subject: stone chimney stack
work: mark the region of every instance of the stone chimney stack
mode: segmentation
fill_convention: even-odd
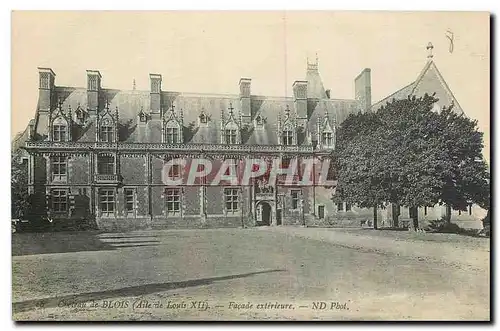
[[[307,89],[308,81],[295,81],[292,86],[293,89],[294,103],[295,110],[298,122],[298,124],[302,124],[306,123],[308,118],[307,109]]]
[[[159,74],[150,74],[150,112],[153,114],[159,114],[161,110],[161,90],[162,76]]]
[[[38,67],[39,75],[39,111],[49,111],[55,106],[54,102],[54,98],[55,74],[50,68],[44,68]]]
[[[370,111],[371,103],[371,69],[365,68],[355,79],[355,99],[359,102],[361,112],[365,112]]]
[[[100,93],[101,87],[101,79],[102,77],[99,71],[95,70],[87,70],[87,107],[90,112],[94,113],[98,112],[99,108]]]
[[[242,121],[245,123],[250,123],[251,121],[251,79],[247,78],[241,78],[239,83],[240,91],[240,97],[241,113]]]

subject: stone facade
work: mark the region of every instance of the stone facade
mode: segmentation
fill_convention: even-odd
[[[375,111],[390,98],[371,105],[371,70],[365,68],[354,81],[355,99],[333,99],[331,91],[324,88],[316,62],[307,64],[306,80],[298,80],[292,85],[293,97],[271,97],[251,94],[251,78],[242,78],[239,83],[239,94],[215,95],[162,91],[162,75],[150,74],[151,89],[147,91],[106,89],[101,86],[102,77],[99,71],[87,70],[87,88],[56,86],[55,73],[49,68],[40,68],[39,103],[34,117],[26,131],[25,151],[28,156],[29,178],[28,186],[37,207],[35,214],[47,213],[54,219],[95,219],[98,228],[105,230],[176,228],[243,227],[264,225],[351,226],[368,225],[374,211],[332,202],[333,186],[291,187],[275,184],[269,191],[259,192],[257,186],[166,186],[162,180],[163,166],[173,158],[243,159],[248,158],[315,159],[330,159],[335,146],[335,132],[338,125],[353,112]],[[415,82],[394,93],[391,97],[404,97],[414,93],[435,92],[445,101],[455,102],[457,111],[463,112],[431,59]],[[392,206],[378,212],[381,226],[394,226],[398,219],[404,220],[404,211],[394,218]],[[442,214],[442,209],[430,208],[419,211],[421,220],[435,219]],[[228,187],[237,204],[234,210],[227,210]],[[472,212],[455,215],[462,220],[473,219]]]

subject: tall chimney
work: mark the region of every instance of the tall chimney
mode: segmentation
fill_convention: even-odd
[[[150,74],[150,109],[151,113],[160,113],[161,105],[161,90],[162,76],[159,74]]]
[[[359,104],[361,112],[366,112],[370,110],[371,106],[371,68],[365,68],[355,79],[355,97]]]
[[[44,68],[38,67],[39,75],[39,110],[44,111],[50,111],[54,105],[53,100],[55,81],[55,73],[49,68]]]
[[[99,71],[95,70],[87,70],[87,107],[89,111],[93,112],[97,112],[99,109],[99,97],[101,86],[101,79],[102,77]]]
[[[305,124],[308,118],[307,109],[307,89],[308,81],[295,81],[292,86],[293,89],[294,103],[297,119],[299,124]]]
[[[247,123],[251,121],[251,79],[247,78],[241,78],[239,83],[240,91],[241,114],[244,122]]]

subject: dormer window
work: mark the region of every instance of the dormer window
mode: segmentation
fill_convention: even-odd
[[[225,133],[226,144],[236,144],[237,142],[237,130],[235,129],[227,129],[226,128]]]
[[[202,113],[199,118],[200,119],[200,123],[203,124],[207,124],[208,120],[207,116],[205,115],[207,114]]]
[[[179,132],[178,128],[167,128],[166,131],[166,142],[170,144],[174,144],[178,143],[178,140]]]
[[[176,144],[181,142],[180,139],[180,130],[178,125],[175,121],[171,120],[166,124],[165,133],[165,142],[169,144]]]
[[[293,144],[293,131],[287,128],[286,127],[284,131],[283,129],[282,138],[282,144],[286,146],[294,145]]]
[[[67,133],[67,126],[63,124],[54,124],[53,127],[53,141],[60,142],[66,141]]]
[[[255,119],[256,126],[260,127],[263,126],[264,122],[263,124],[263,119],[261,115],[258,115]]]
[[[114,142],[114,128],[111,121],[108,119],[106,119],[101,122],[100,131],[100,141],[103,142]]]
[[[323,132],[322,135],[322,144],[327,147],[333,147],[333,133],[331,132]]]

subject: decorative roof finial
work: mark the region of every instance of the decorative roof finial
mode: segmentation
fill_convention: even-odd
[[[171,103],[171,110],[170,108],[171,112],[173,112],[175,111],[175,106],[173,100]]]
[[[109,107],[110,103],[108,99],[106,99],[105,104],[106,104],[105,109],[108,110],[109,110]]]
[[[136,81],[137,80],[133,79],[133,89],[135,92],[136,88]]]
[[[63,101],[61,97],[59,97],[58,100],[58,106],[59,110],[62,110]]]
[[[229,111],[229,114],[232,115],[233,113],[234,108],[232,106],[232,102],[229,103],[229,109],[228,107]]]
[[[433,54],[432,54],[434,46],[433,45],[431,42],[429,42],[426,48],[428,52],[427,58],[430,59],[434,58],[433,57]]]

